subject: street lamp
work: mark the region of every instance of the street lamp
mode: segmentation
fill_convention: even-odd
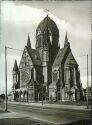
[[[81,56],[86,56],[87,60],[87,85],[86,92],[87,104],[87,110],[89,108],[89,104],[88,100],[89,102],[88,93],[89,81],[88,74],[89,76],[88,69],[88,53],[87,55],[83,55]]]
[[[88,88],[89,84],[88,75],[88,54],[87,57],[87,108],[89,108],[89,107],[88,100],[89,102],[88,97]]]
[[[87,60],[87,82],[86,93],[87,105],[87,110],[89,107],[89,101],[88,92],[89,82],[89,78],[88,74],[89,76],[88,67],[88,54],[86,55],[79,56],[81,57],[86,56]]]
[[[7,48],[12,50],[23,51],[21,50],[15,49],[5,46],[5,111],[7,111]]]

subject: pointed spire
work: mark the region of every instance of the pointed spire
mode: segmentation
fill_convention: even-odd
[[[31,47],[31,45],[29,33],[28,34],[28,38],[27,43],[27,47]]]
[[[48,18],[48,16],[49,18],[48,13],[46,17]]]
[[[68,41],[67,32],[66,33],[64,45],[64,47],[67,45]]]
[[[18,69],[17,60],[15,59],[13,70],[14,71],[18,71]]]

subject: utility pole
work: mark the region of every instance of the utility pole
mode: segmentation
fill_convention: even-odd
[[[91,4],[91,92],[92,90],[92,2]],[[91,94],[91,100],[90,98],[91,102],[91,111],[92,109],[92,91]]]
[[[92,21],[91,22],[91,88],[92,86]],[[91,19],[92,20],[92,16]]]
[[[89,106],[88,102],[89,104],[88,100],[89,102],[88,97],[88,91],[89,83],[88,74],[89,76],[88,71],[88,53],[87,56],[87,108],[88,110]]]
[[[7,47],[5,45],[5,111],[7,111]]]
[[[6,46],[5,47],[5,111],[7,111],[7,98],[8,100],[7,95],[7,49],[15,50],[20,51],[24,51],[22,50],[16,49]]]

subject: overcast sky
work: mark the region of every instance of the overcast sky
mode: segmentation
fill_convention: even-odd
[[[90,71],[91,67],[90,62],[91,56],[90,58],[91,48],[91,17],[90,12],[91,10],[90,5],[90,1],[57,1],[42,1],[44,2],[38,1],[29,1],[23,2],[19,1],[11,2],[3,2],[5,1],[1,2],[1,27],[0,48],[0,93],[2,93],[4,89],[5,85],[5,68],[4,49],[5,45],[13,48],[23,50],[27,42],[27,36],[29,31],[31,43],[33,48],[35,48],[35,43],[36,39],[35,38],[36,30],[37,26],[40,22],[46,16],[46,12],[44,12],[44,9],[48,9],[50,18],[54,20],[56,24],[59,29],[59,33],[60,37],[59,39],[60,47],[62,48],[64,44],[64,39],[66,31],[67,31],[70,44],[73,54],[77,61],[79,65],[81,76],[81,80],[84,88],[85,86],[86,88],[86,81],[87,63],[86,56],[82,56],[88,54],[89,56],[89,83],[90,81]],[[7,66],[8,72],[7,70],[8,78],[8,90],[10,90],[12,85],[12,70],[15,58],[16,60],[17,58],[18,64],[19,64],[22,51],[14,51],[7,49]]]

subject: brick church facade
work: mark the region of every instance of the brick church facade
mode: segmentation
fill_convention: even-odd
[[[28,33],[28,37],[27,44],[24,48],[24,49],[19,66],[18,67],[16,59],[14,64],[13,71],[13,87],[14,100],[39,101],[45,100],[48,101],[77,101],[82,100],[83,96],[81,83],[80,80],[80,73],[77,62],[76,61],[72,53],[68,39],[66,34],[64,43],[64,47],[60,49],[59,40],[59,31],[54,21],[47,15],[40,23],[37,28],[36,31],[36,40],[35,49],[32,48],[30,38]]]

